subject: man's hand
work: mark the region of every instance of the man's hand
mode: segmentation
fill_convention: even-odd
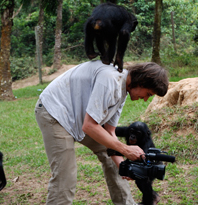
[[[108,148],[113,149],[119,152],[124,155],[124,156],[130,160],[134,161],[137,160],[141,160],[141,155],[143,155],[145,154],[143,150],[138,146],[132,145],[129,146],[119,141],[115,135],[114,134],[115,127],[110,126],[106,127],[105,128],[105,129],[96,122],[86,113],[83,125],[82,130],[92,138],[99,143],[107,147]],[[106,128],[107,130],[107,131],[105,130]]]
[[[145,154],[144,152],[139,146],[135,145],[128,145],[127,147],[127,151],[124,153],[123,153],[125,157],[132,161],[141,160],[143,157],[144,159],[144,154]]]
[[[125,179],[129,181],[130,180],[135,180],[131,178],[126,176],[122,176],[122,179]]]

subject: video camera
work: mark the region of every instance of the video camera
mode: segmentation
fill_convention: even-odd
[[[128,159],[120,163],[119,170],[119,174],[122,176],[126,176],[131,178],[135,180],[138,179],[143,179],[156,178],[160,180],[163,180],[165,175],[165,168],[166,166],[160,161],[173,162],[171,163],[175,162],[175,158],[174,156],[166,155],[168,154],[166,152],[162,152],[160,149],[154,148],[149,148],[148,152],[145,155],[145,159],[142,158],[142,162],[134,161],[132,161]],[[162,153],[166,153],[166,154],[162,154]]]

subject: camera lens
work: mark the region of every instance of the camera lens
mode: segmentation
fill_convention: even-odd
[[[165,175],[165,165],[161,164],[159,165],[154,165],[152,168],[152,173],[149,173],[154,177],[155,177],[160,180],[163,180]]]

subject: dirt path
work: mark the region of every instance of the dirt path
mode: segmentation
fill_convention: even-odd
[[[75,66],[76,65],[67,65],[63,64],[61,68],[56,72],[50,75],[48,75],[49,72],[51,68],[49,67],[42,68],[43,72],[42,78],[43,82],[49,82],[51,81],[69,69]],[[37,74],[33,76],[28,78],[16,81],[12,83],[12,89],[15,90],[21,88],[28,87],[26,86],[31,86],[39,84],[39,78],[38,74]],[[124,62],[124,67],[134,64],[134,62],[126,62],[125,64]]]
[[[43,82],[49,82],[51,81],[69,69],[75,66],[76,65],[62,65],[62,67],[56,72],[50,75],[48,75],[49,72],[51,68],[49,67],[47,67],[43,68],[43,74],[42,78]],[[13,90],[26,87],[29,86],[31,86],[39,84],[39,78],[38,74],[35,75],[28,78],[16,81],[12,83],[12,88]]]

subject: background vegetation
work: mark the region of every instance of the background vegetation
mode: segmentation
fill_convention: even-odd
[[[182,71],[184,66],[188,66],[188,75],[192,74],[197,66],[198,62],[198,12],[198,0],[177,0],[171,1],[167,0],[163,0],[163,9],[161,27],[162,32],[161,37],[161,49],[160,53],[162,62],[170,72],[172,76],[179,76]],[[28,8],[23,9],[15,16],[14,21],[11,38],[11,64],[12,76],[14,80],[26,77],[28,75],[33,73],[36,68],[35,57],[36,48],[35,47],[35,27],[38,23],[39,9],[39,1],[34,0]],[[100,2],[100,0],[83,0],[85,1],[63,0],[63,17],[62,40],[62,63],[66,64],[76,62],[87,60],[84,50],[84,34],[83,30],[85,21],[90,15],[92,11]],[[132,1],[122,0],[118,0],[118,4],[123,6],[136,15],[139,23],[135,31],[131,34],[131,38],[126,53],[127,60],[151,60],[152,42],[152,37],[154,17],[155,0],[136,0]],[[45,12],[44,21],[43,61],[44,66],[52,66],[54,46],[55,40],[56,14],[49,14]],[[174,49],[172,31],[171,16],[171,12],[174,12],[174,26],[175,32],[176,50]],[[15,12],[17,11],[20,6],[19,1],[16,1]]]

